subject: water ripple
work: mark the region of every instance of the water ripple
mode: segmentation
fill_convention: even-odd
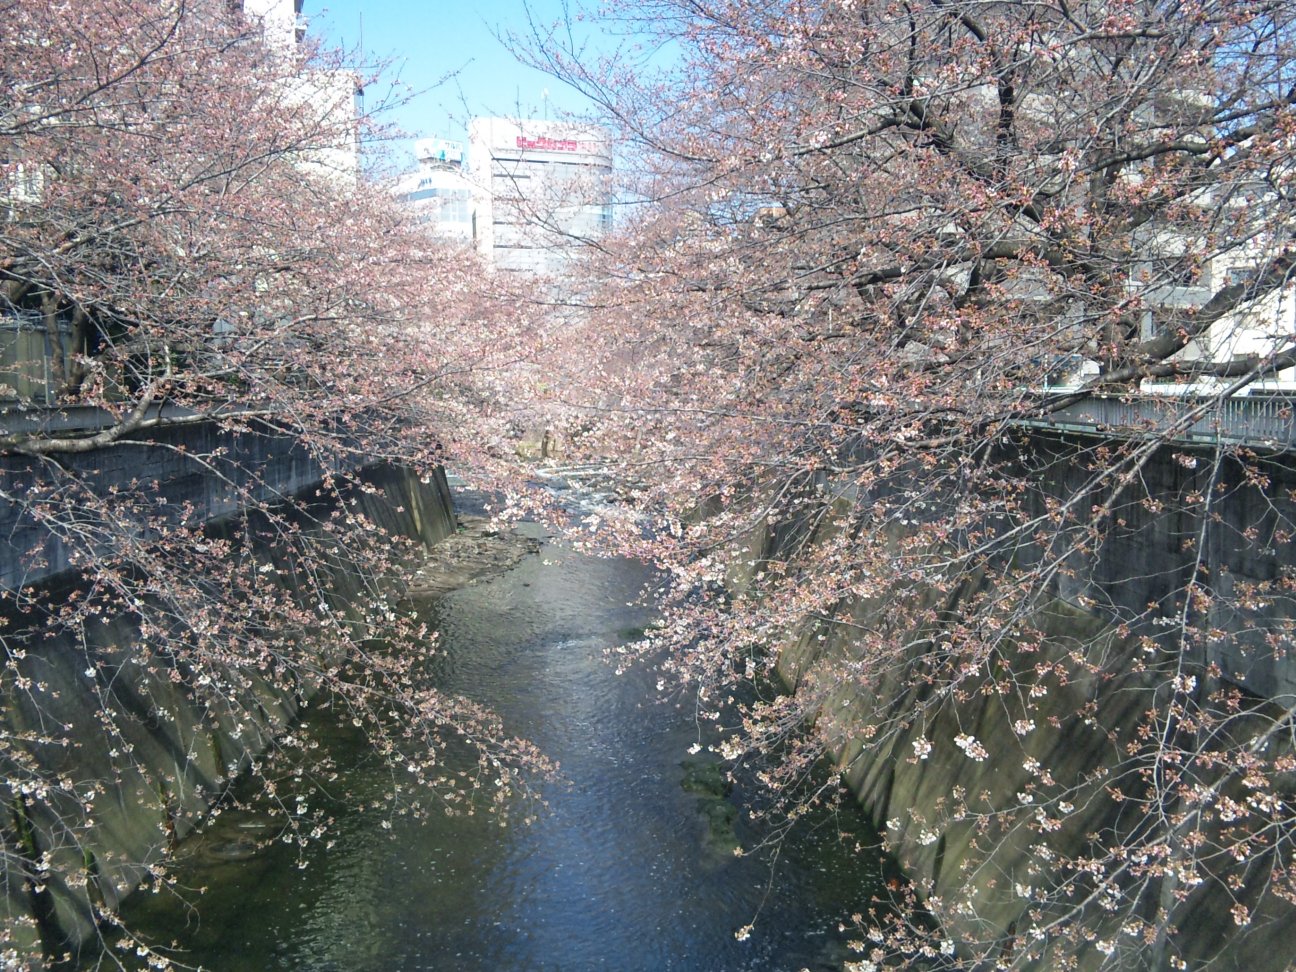
[[[834,929],[838,916],[865,908],[879,875],[877,862],[856,863],[802,835],[785,844],[773,886],[767,860],[720,854],[709,845],[699,797],[683,790],[681,762],[696,733],[687,713],[651,699],[651,673],[638,670],[619,677],[604,659],[604,650],[651,621],[651,612],[635,603],[652,575],[638,563],[585,557],[551,544],[504,577],[457,592],[431,609],[442,643],[431,672],[443,689],[468,695],[495,708],[511,732],[529,738],[561,763],[566,781],[547,790],[548,808],[533,825],[502,829],[485,816],[393,821],[387,831],[373,813],[349,812],[338,821],[333,849],[312,848],[301,871],[292,852],[277,845],[247,861],[196,864],[184,880],[214,887],[200,904],[201,926],[156,898],[131,907],[133,921],[151,923],[156,935],[183,940],[188,960],[222,972],[275,969],[326,972],[590,970],[773,970],[838,967],[841,951]],[[383,778],[371,761],[357,759],[346,786],[353,792],[381,792]],[[750,941],[736,942],[733,932],[760,914]],[[328,743],[341,753],[357,743],[340,731]]]

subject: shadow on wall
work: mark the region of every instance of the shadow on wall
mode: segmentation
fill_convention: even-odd
[[[231,663],[223,685],[206,674],[197,680],[187,677],[185,659],[149,651],[134,615],[104,617],[46,638],[29,627],[32,617],[11,613],[5,633],[11,659],[16,645],[26,645],[0,719],[9,803],[4,821],[4,892],[0,925],[13,938],[0,946],[26,956],[72,952],[96,938],[96,913],[112,909],[164,858],[169,846],[203,821],[209,807],[295,717],[299,705],[319,688],[301,677],[288,689],[270,670]],[[442,472],[425,482],[408,470],[384,465],[365,470],[338,498],[348,509],[393,536],[429,545],[454,532],[452,499]],[[357,603],[368,595],[348,570],[347,542],[321,529],[318,503],[293,512],[321,551],[330,576],[319,579],[335,613],[358,623]],[[259,531],[245,518],[233,518],[208,528],[208,536],[246,541],[240,553],[266,565],[283,561],[271,531]],[[57,603],[85,593],[66,580],[61,588],[47,587]],[[96,789],[91,820],[72,789]],[[310,652],[315,645],[306,637],[298,647]],[[297,671],[310,671],[309,661],[298,660]]]

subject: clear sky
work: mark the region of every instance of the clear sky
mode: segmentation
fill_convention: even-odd
[[[413,136],[465,139],[466,118],[477,115],[544,117],[562,110],[580,111],[584,104],[578,95],[542,74],[522,66],[497,38],[497,34],[528,32],[528,15],[544,27],[563,17],[563,0],[485,0],[464,3],[427,0],[305,0],[304,14],[312,32],[334,46],[353,48],[361,45],[369,61],[394,60],[392,74],[411,95],[409,102],[393,111],[388,119]],[[371,110],[384,91],[366,92],[367,105]]]

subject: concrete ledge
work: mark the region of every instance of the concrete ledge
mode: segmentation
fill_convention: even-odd
[[[85,453],[47,456],[0,455],[0,591],[14,591],[26,585],[44,583],[83,566],[96,552],[94,537],[98,530],[142,538],[168,527],[193,526],[232,516],[255,504],[274,503],[318,486],[328,475],[360,467],[360,459],[344,461],[308,450],[296,437],[267,428],[262,431],[230,431],[214,421],[156,428],[143,435]],[[60,413],[44,412],[39,422],[91,423],[99,410],[67,410]]]

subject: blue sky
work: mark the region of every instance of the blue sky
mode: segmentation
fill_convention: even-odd
[[[563,0],[491,0],[464,4],[423,0],[306,0],[304,11],[312,32],[334,45],[352,48],[362,43],[365,53],[376,59],[394,59],[395,77],[413,93],[408,103],[393,111],[388,119],[415,137],[464,138],[466,118],[473,115],[517,115],[540,117],[563,110],[580,111],[583,104],[578,95],[544,75],[520,65],[494,34],[527,31],[527,7],[536,21],[546,25],[563,17]],[[381,92],[367,93],[368,108],[381,96]]]

